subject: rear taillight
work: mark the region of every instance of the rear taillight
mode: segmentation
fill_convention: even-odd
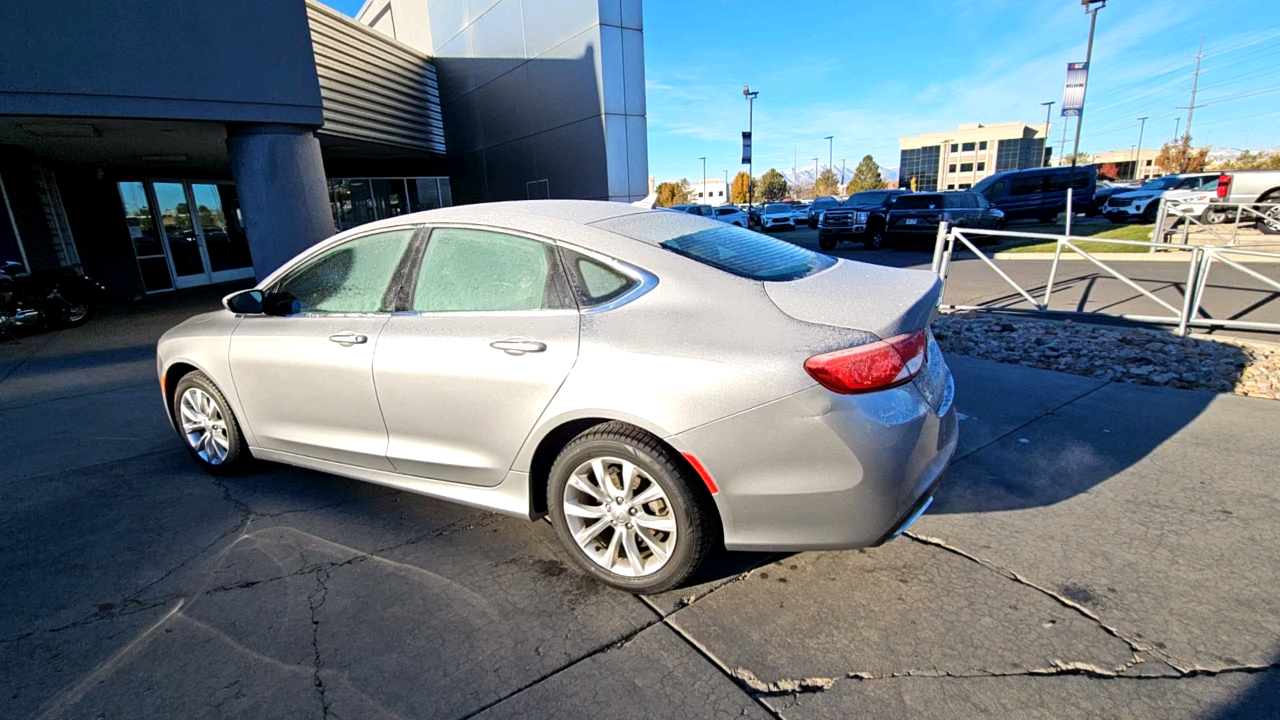
[[[1231,181],[1231,176],[1224,174],[1219,176],[1216,193],[1218,198],[1224,198],[1228,196],[1229,189]]]
[[[855,394],[890,388],[911,381],[923,367],[928,339],[927,329],[921,329],[865,345],[810,357],[804,364],[805,369],[815,380],[828,389],[841,394]]]

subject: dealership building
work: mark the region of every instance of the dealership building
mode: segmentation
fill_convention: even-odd
[[[17,260],[28,271],[61,266],[77,267],[104,283],[114,299],[132,298],[202,285],[263,277],[295,254],[336,231],[377,219],[453,204],[531,198],[642,199],[648,187],[641,0],[369,0],[355,20],[305,0],[120,0],[112,3],[50,2],[13,3],[0,10],[0,261]]]
[[[964,190],[998,171],[1040,167],[1049,163],[1052,148],[1046,146],[1049,126],[1011,122],[986,125],[979,123],[961,124],[958,129],[900,138],[899,186],[919,191]]]

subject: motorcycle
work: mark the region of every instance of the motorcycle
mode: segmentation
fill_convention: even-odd
[[[16,261],[0,262],[0,337],[13,337],[14,330],[22,328],[69,328],[81,326],[89,321],[94,313],[104,288],[100,283],[69,268],[60,268],[36,271],[26,276],[16,276],[24,267]]]

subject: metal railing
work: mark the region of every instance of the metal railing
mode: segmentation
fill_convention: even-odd
[[[1239,271],[1280,292],[1280,282],[1244,265],[1239,258],[1254,258],[1273,262],[1280,261],[1280,252],[1244,249],[1237,246],[1202,245],[1183,245],[1153,242],[1105,239],[1106,243],[1150,248],[1156,250],[1184,253],[1187,257],[1187,277],[1180,306],[1176,306],[1143,287],[1120,271],[1099,259],[1080,245],[1087,237],[992,230],[967,231],[940,223],[934,250],[932,268],[943,281],[942,297],[945,298],[948,273],[957,244],[970,251],[1001,278],[1037,312],[1077,315],[1099,313],[1050,309],[1050,305],[1063,253],[1069,251],[1092,263],[1104,272],[1168,311],[1170,315],[1147,315],[1123,313],[1101,313],[1134,322],[1175,325],[1177,334],[1184,337],[1191,327],[1217,327],[1272,332],[1280,332],[1280,323],[1209,317],[1202,312],[1203,297],[1213,265],[1220,263]],[[970,239],[969,234],[996,237],[1024,238],[1056,243],[1054,254],[1041,299],[1037,299],[1000,267]],[[1001,306],[940,304],[941,308],[953,310],[1011,310]]]
[[[1207,233],[1216,244],[1233,246],[1239,244],[1241,224],[1259,226],[1266,222],[1274,208],[1280,207],[1280,202],[1231,203],[1214,201],[1208,204],[1205,213],[1212,209],[1233,216],[1229,234],[1222,230],[1224,224],[1205,222],[1205,214],[1195,215],[1189,210],[1180,210],[1177,206],[1162,197],[1157,210],[1152,239],[1168,243],[1190,244],[1190,235],[1194,228],[1199,232]],[[1264,241],[1256,244],[1280,246],[1280,235],[1273,241]]]

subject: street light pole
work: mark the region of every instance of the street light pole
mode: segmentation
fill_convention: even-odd
[[[1080,110],[1076,117],[1076,125],[1072,159],[1067,192],[1067,202],[1064,234],[1070,236],[1072,219],[1074,214],[1074,173],[1078,163],[1079,148],[1085,99],[1087,95],[1087,80],[1085,86],[1081,91]],[[1097,19],[1097,12],[1105,6],[1107,0],[1081,0],[1081,4],[1085,6],[1087,13],[1091,16],[1086,55],[1085,65],[1090,71],[1091,58]]]
[[[748,189],[748,199],[749,213],[753,206],[754,175],[753,170],[754,144],[753,127],[753,102],[759,93],[750,91],[749,86],[743,85],[743,91],[744,97],[748,100],[749,106],[749,128],[748,135],[751,139],[752,147],[752,154],[748,161],[749,168]],[[750,220],[748,220],[748,225],[750,224]]]
[[[815,199],[817,196],[817,191],[818,165],[820,158],[816,157],[814,159],[814,178],[813,195]]]
[[[1141,156],[1143,136],[1145,128],[1145,121],[1150,118],[1145,116],[1137,119],[1140,121],[1140,132],[1137,145],[1137,150],[1136,154],[1133,179],[1138,179],[1140,174],[1141,162]]]
[[[827,139],[829,142],[829,159],[828,168],[832,170],[833,160],[833,136],[827,136],[823,139]]]
[[[1047,101],[1039,104],[1046,106],[1046,125],[1044,134],[1046,143],[1051,151],[1051,141],[1049,138],[1051,124],[1050,119],[1052,106],[1057,103],[1054,101]],[[1047,155],[1042,152],[1042,167],[1047,167]]]
[[[706,164],[706,157],[699,158],[702,162],[703,169],[702,173],[703,177],[702,184],[702,198],[705,204],[707,196]]]

